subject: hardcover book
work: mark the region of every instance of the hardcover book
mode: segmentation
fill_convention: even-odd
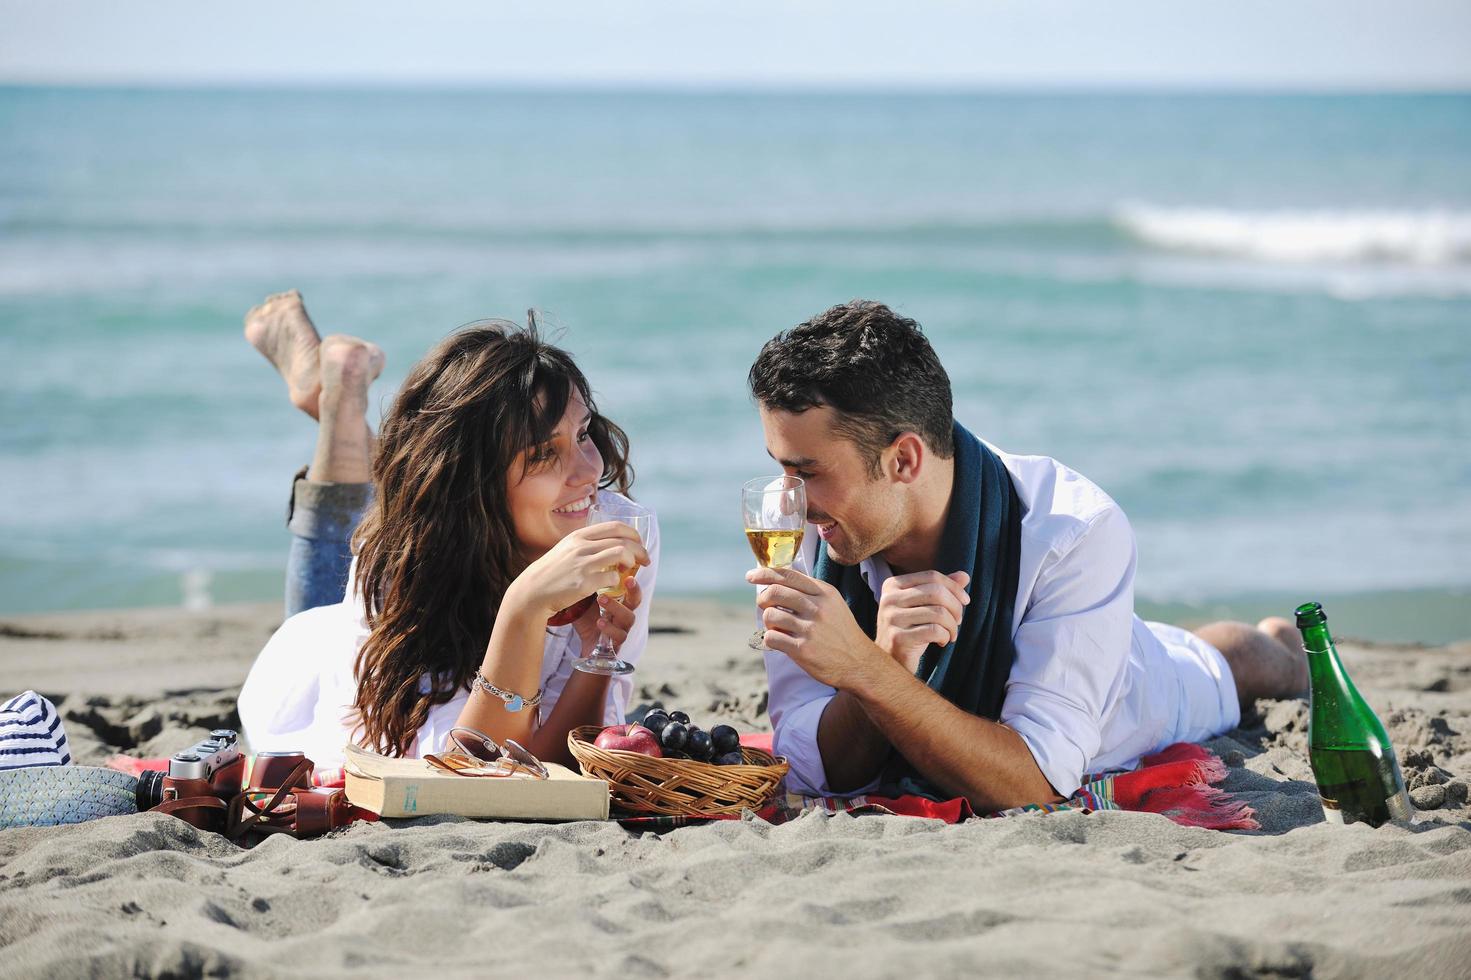
[[[610,790],[607,781],[585,777],[561,765],[547,763],[550,777],[544,780],[524,777],[470,777],[438,770],[422,759],[385,757],[354,746],[346,747],[345,790],[351,803],[389,818],[408,818],[438,814],[453,814],[477,818],[562,821],[609,818]]]

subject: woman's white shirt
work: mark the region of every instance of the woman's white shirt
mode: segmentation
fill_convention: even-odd
[[[269,640],[257,658],[240,693],[238,705],[246,739],[253,752],[301,750],[321,769],[342,765],[345,745],[357,739],[352,709],[356,691],[354,668],[358,652],[369,634],[361,602],[354,597],[355,560],[344,600],[338,604],[306,610],[288,619]],[[571,624],[547,629],[542,655],[542,718],[549,717],[581,656],[581,639]],[[620,657],[636,666],[647,644],[651,606],[659,561],[659,531],[656,517],[652,518],[646,547],[652,562],[635,574],[643,596],[632,628],[620,651]],[[438,750],[469,698],[468,688],[444,704],[433,706],[408,754],[415,757]],[[622,723],[633,687],[632,674],[612,678],[605,703],[603,725]],[[621,495],[603,489],[598,495],[600,501],[625,500]],[[421,690],[429,691],[430,678],[421,678]]]

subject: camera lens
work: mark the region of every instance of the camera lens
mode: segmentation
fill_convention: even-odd
[[[143,812],[153,809],[162,803],[163,797],[163,786],[164,772],[160,770],[144,770],[139,776],[135,789],[135,799],[138,811]]]

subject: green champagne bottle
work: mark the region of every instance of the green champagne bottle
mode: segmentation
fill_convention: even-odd
[[[1326,821],[1338,824],[1362,822],[1376,827],[1390,821],[1407,824],[1415,818],[1395,752],[1379,719],[1358,692],[1344,668],[1330,634],[1321,604],[1311,601],[1296,608],[1296,624],[1301,633],[1310,671],[1310,699],[1309,759],[1317,782]]]

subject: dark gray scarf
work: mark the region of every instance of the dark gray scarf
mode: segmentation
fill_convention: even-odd
[[[942,648],[932,644],[923,655],[915,676],[959,708],[978,716],[998,721],[1015,653],[1011,630],[1018,584],[1020,528],[1023,510],[1005,466],[998,457],[958,422],[953,424],[955,447],[955,478],[936,568],[942,575],[961,570],[970,573],[970,604],[966,606],[956,641]],[[813,576],[838,588],[860,626],[871,638],[876,635],[877,601],[857,566],[844,566],[829,558],[825,543],[819,546]],[[938,799],[942,795],[898,755],[886,766],[880,791],[886,795],[918,794]]]

